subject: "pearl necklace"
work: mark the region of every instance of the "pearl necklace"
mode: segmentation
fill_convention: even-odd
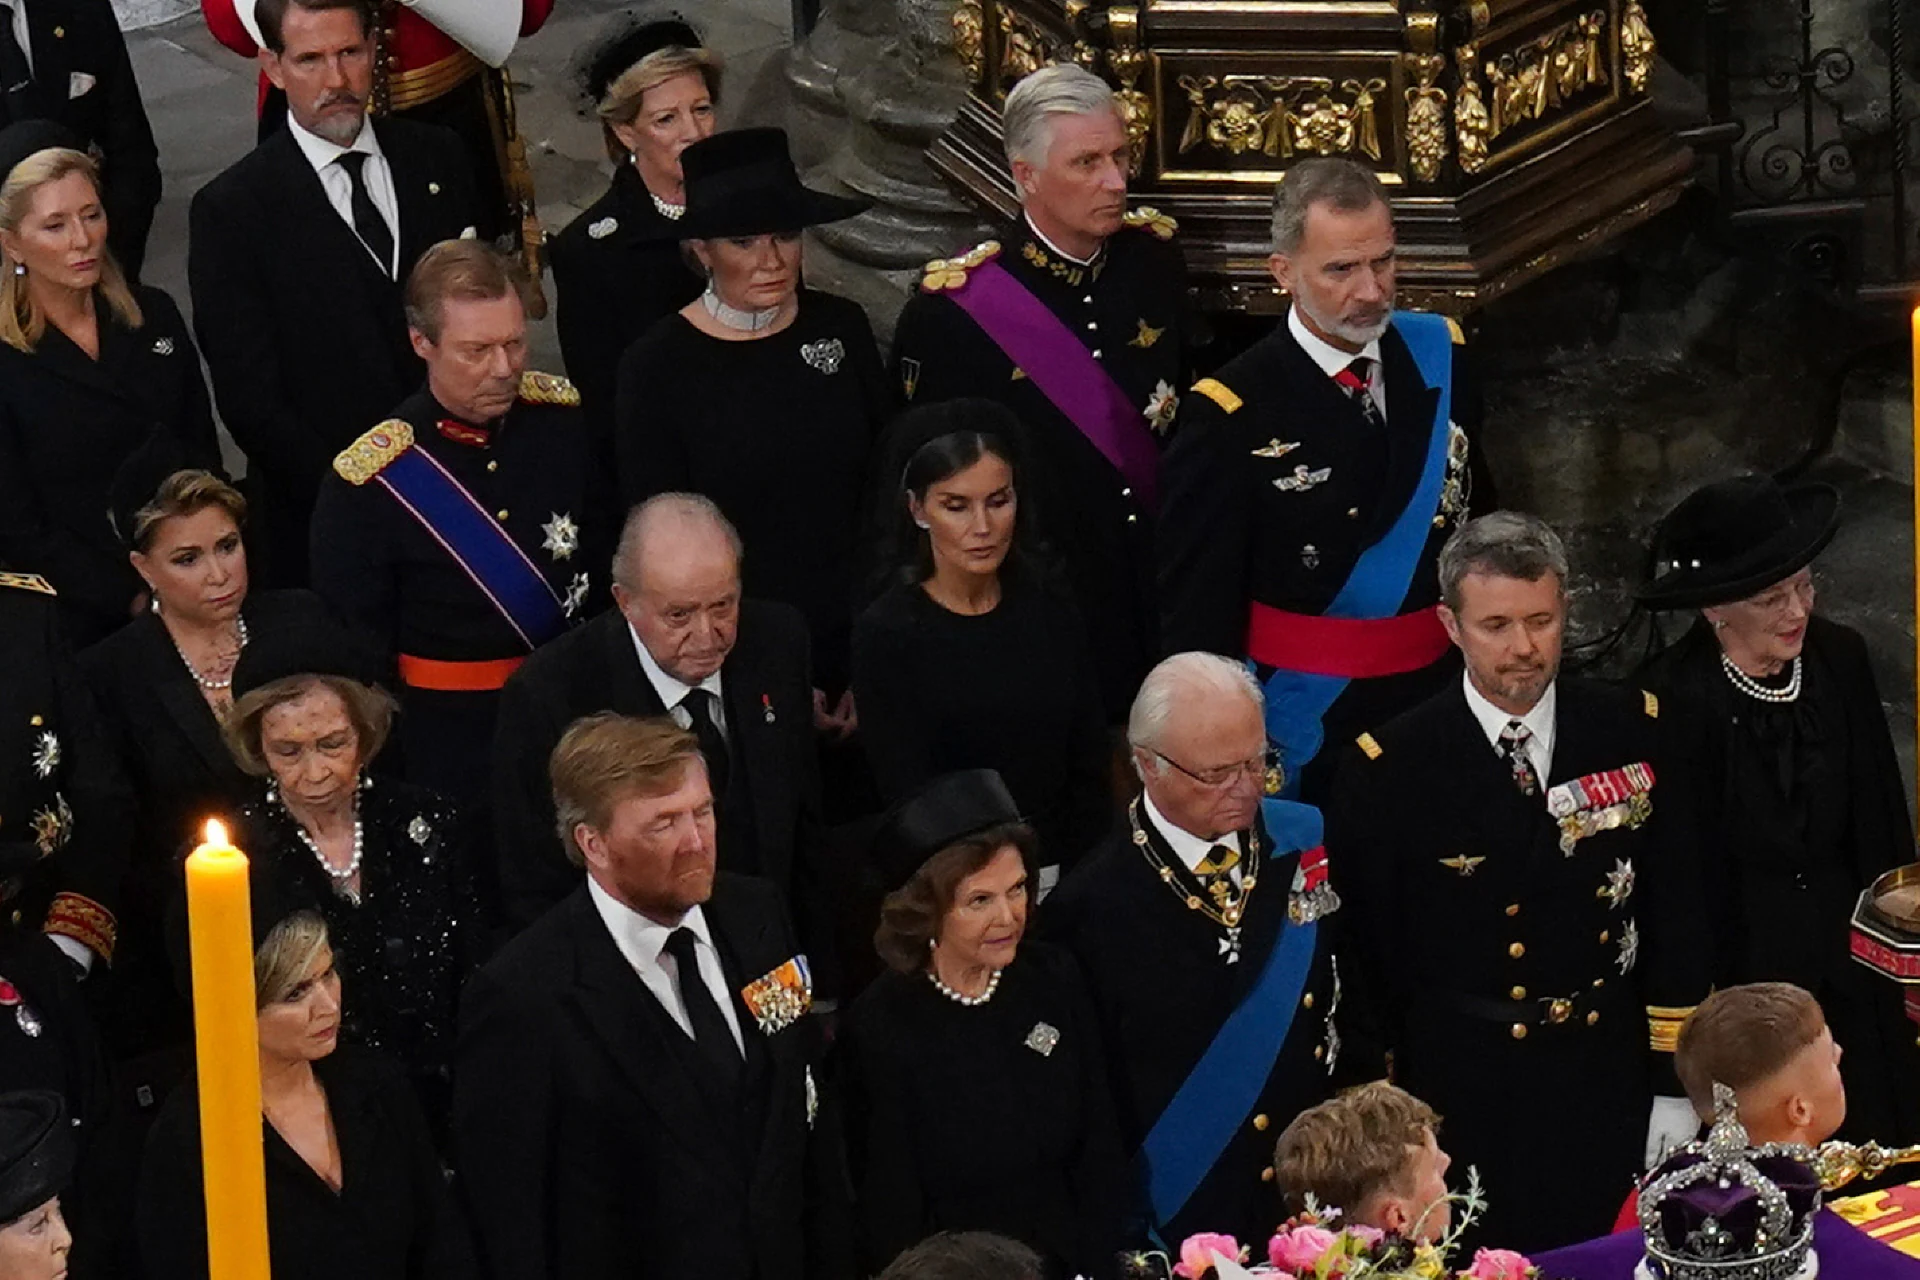
[[[1798,699],[1802,684],[1802,659],[1797,656],[1792,660],[1791,676],[1787,684],[1779,688],[1773,688],[1761,683],[1743,671],[1723,653],[1720,659],[1723,670],[1736,689],[1759,701],[1778,704],[1789,703]]]
[[[675,204],[666,200],[650,191],[648,193],[656,210],[664,217],[671,221],[677,221],[684,215],[686,207],[684,204]]]
[[[928,968],[927,975],[934,988],[949,999],[963,1006],[976,1007],[985,1004],[991,1000],[996,992],[1001,978],[1001,970],[994,970],[991,975],[984,990],[977,996],[967,996],[946,985],[934,970]]]
[[[326,856],[298,818],[287,808],[276,787],[270,791],[271,797],[287,814],[293,823],[297,836],[313,855],[324,872],[333,880],[335,891],[356,906],[360,901],[360,894],[350,887],[351,882],[361,869],[364,855],[364,827],[359,814],[357,791],[354,802],[353,848],[350,860],[345,867],[336,867]]]
[[[233,682],[232,668],[224,679],[214,679],[204,675],[192,664],[177,640],[173,640],[176,652],[191,676],[200,687],[209,691],[222,691],[230,689]],[[238,648],[243,651],[250,639],[244,616],[235,615]]]
[[[701,300],[709,315],[725,327],[747,332],[757,332],[767,329],[775,322],[781,309],[780,305],[756,311],[745,310],[733,307],[721,300],[709,282]]]

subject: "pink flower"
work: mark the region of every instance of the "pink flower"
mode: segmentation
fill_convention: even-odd
[[[1472,1265],[1465,1274],[1475,1280],[1527,1280],[1533,1273],[1533,1268],[1528,1258],[1521,1254],[1510,1250],[1482,1248],[1477,1251]]]
[[[1268,1259],[1273,1266],[1289,1272],[1306,1273],[1314,1271],[1321,1258],[1334,1246],[1336,1238],[1333,1232],[1318,1226],[1304,1225],[1280,1232],[1271,1238],[1268,1245]]]
[[[1187,1238],[1180,1247],[1180,1261],[1174,1268],[1174,1274],[1186,1280],[1201,1280],[1213,1267],[1215,1253],[1230,1260],[1239,1261],[1242,1248],[1234,1237],[1215,1233],[1200,1233]]]
[[[1362,1224],[1354,1224],[1345,1228],[1346,1233],[1356,1239],[1370,1252],[1385,1238],[1385,1233],[1382,1229]]]

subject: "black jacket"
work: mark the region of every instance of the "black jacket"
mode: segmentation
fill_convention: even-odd
[[[174,302],[159,289],[141,288],[135,291],[144,323],[137,331],[122,327],[98,297],[99,357],[93,360],[51,325],[31,354],[0,344],[0,561],[44,574],[61,594],[61,608],[71,643],[82,648],[128,622],[133,600],[143,588],[108,517],[110,488],[116,469],[158,429],[174,433],[192,464],[218,468],[218,451],[211,412],[194,344]]]
[[[71,130],[102,155],[103,203],[108,219],[110,249],[130,279],[137,279],[162,185],[157,148],[111,0],[26,0],[29,54],[33,72],[32,116],[53,120]]]
[[[484,1274],[496,1280],[628,1280],[700,1276],[710,1280],[822,1280],[847,1274],[828,1250],[847,1241],[843,1175],[809,1165],[831,1153],[827,1115],[816,1111],[818,1030],[810,1017],[765,1033],[739,998],[734,1007],[748,1051],[739,1100],[722,1098],[694,1044],[634,973],[583,886],[477,972],[464,995],[455,1097],[455,1147],[470,1215],[478,1228]],[[777,890],[761,881],[722,874],[703,909],[734,992],[781,966],[798,951]]]
[[[812,724],[806,629],[796,610],[784,605],[748,600],[741,607],[736,643],[721,669],[731,773],[717,828],[721,866],[765,877],[797,897],[803,934],[817,963],[827,958],[816,942],[812,887],[820,875],[819,777]],[[579,886],[582,873],[569,862],[556,834],[548,767],[550,753],[573,720],[604,710],[649,717],[667,712],[639,661],[631,628],[619,610],[610,610],[541,648],[513,675],[502,692],[493,756],[494,825],[499,853],[499,875],[509,922],[528,924]]]
[[[1488,1239],[1531,1251],[1604,1234],[1640,1165],[1651,1097],[1678,1094],[1670,1051],[1649,1051],[1651,1039],[1677,1035],[1679,1020],[1708,993],[1708,928],[1699,891],[1690,798],[1659,752],[1657,698],[1575,678],[1560,678],[1547,795],[1523,796],[1456,685],[1354,742],[1333,745],[1340,766],[1326,832],[1330,866],[1357,942],[1349,979],[1392,1049],[1395,1079],[1446,1117],[1446,1147],[1459,1166],[1477,1165],[1492,1205],[1482,1225]],[[1650,810],[1562,846],[1563,830],[1548,811],[1556,788],[1574,779],[1635,765],[1651,766]],[[1538,1169],[1571,1149],[1582,1156],[1543,1180]]]
[[[319,486],[336,453],[388,414],[422,379],[423,367],[411,351],[401,306],[401,283],[387,279],[330,203],[318,178],[288,130],[280,130],[202,188],[191,203],[188,271],[195,316],[222,419],[249,460],[249,490],[265,497],[265,538],[256,538],[256,552],[271,548],[275,584],[304,585],[309,515]],[[459,139],[444,129],[387,119],[372,126],[393,170],[400,212],[400,281],[426,249],[474,225],[476,204],[467,156]]]

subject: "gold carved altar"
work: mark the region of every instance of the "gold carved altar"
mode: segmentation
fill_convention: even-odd
[[[1339,155],[1370,165],[1392,192],[1400,240],[1402,304],[1460,314],[1651,217],[1676,199],[1692,168],[1692,156],[1655,121],[1647,92],[1655,48],[1640,0],[1148,0],[1099,8],[1078,0],[957,0],[952,36],[971,88],[957,121],[929,152],[932,165],[975,202],[1010,216],[1017,206],[1002,153],[998,107],[1010,85],[1041,64],[1072,59],[1105,76],[1120,92],[1133,144],[1134,199],[1176,216],[1201,303],[1211,309],[1272,313],[1284,304],[1265,267],[1272,185],[1297,157]]]

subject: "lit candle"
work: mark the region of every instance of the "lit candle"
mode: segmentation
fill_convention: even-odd
[[[197,1069],[210,1280],[266,1280],[270,1278],[264,1180],[262,1113],[247,858],[228,842],[223,825],[209,821],[205,841],[186,860]]]

